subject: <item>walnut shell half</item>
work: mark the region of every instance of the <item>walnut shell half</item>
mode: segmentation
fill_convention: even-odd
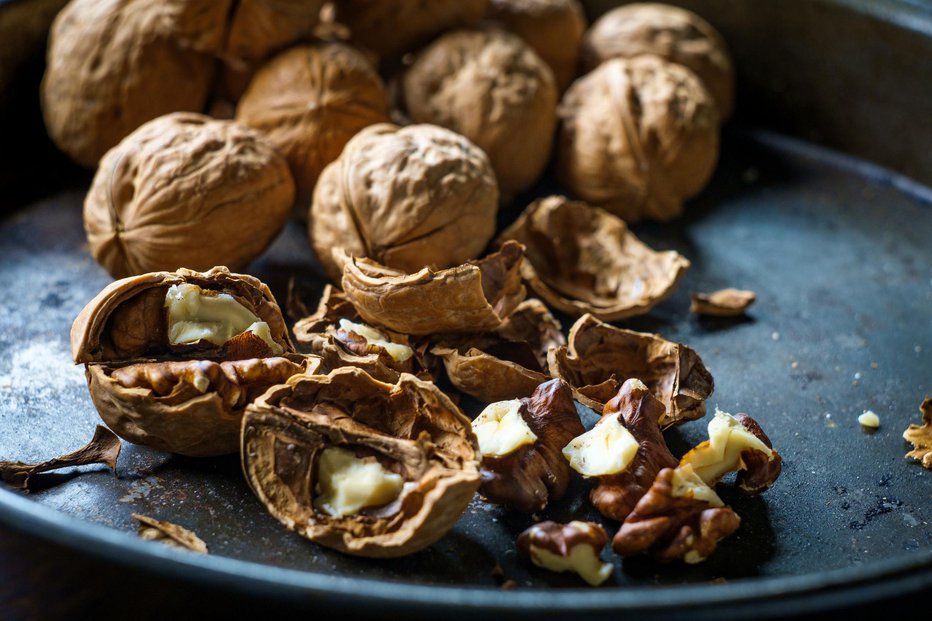
[[[433,384],[404,374],[395,385],[378,382],[359,369],[345,368],[323,375],[300,377],[272,390],[249,407],[242,428],[242,463],[248,484],[271,513],[287,527],[317,543],[349,554],[372,557],[397,557],[415,552],[439,540],[460,518],[479,485],[478,443],[467,419],[454,403]],[[321,458],[329,448],[343,448],[401,478],[400,492],[386,504],[335,516],[320,501],[323,489]]]

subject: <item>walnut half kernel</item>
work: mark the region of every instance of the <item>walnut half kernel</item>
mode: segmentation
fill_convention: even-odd
[[[550,521],[546,521],[532,526],[520,534],[518,540],[519,549],[530,558],[534,565],[556,572],[573,572],[577,574],[591,586],[597,586],[606,581],[613,571],[612,564],[603,562],[599,555],[608,540],[606,532],[600,525],[590,522],[572,521],[565,525]]]
[[[601,418],[592,429],[574,439],[563,449],[563,453],[573,469],[586,477],[596,477],[617,474],[625,471],[632,462],[638,450],[638,442],[623,424],[619,415]]]
[[[390,472],[377,461],[375,457],[358,457],[353,450],[337,447],[329,447],[322,451],[319,458],[316,490],[317,496],[314,501],[315,508],[335,517],[343,517],[357,514],[364,509],[381,507],[394,501],[401,493],[404,483],[403,477],[399,474]]]
[[[531,430],[521,415],[520,411],[523,405],[519,399],[492,403],[482,411],[472,423],[473,430],[478,438],[480,450],[483,457],[501,457],[509,454],[521,447],[528,444],[532,444],[537,440],[537,436]]]

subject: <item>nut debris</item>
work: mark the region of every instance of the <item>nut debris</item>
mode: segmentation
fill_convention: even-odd
[[[691,301],[690,312],[701,315],[716,316],[739,316],[745,313],[750,306],[756,301],[756,294],[752,291],[727,288],[710,293],[695,293],[691,295]]]
[[[182,549],[201,554],[208,554],[207,544],[193,532],[176,524],[165,521],[160,521],[144,515],[134,513],[132,517],[139,523],[138,532],[139,537],[145,540],[156,541],[173,548]]]
[[[926,397],[919,408],[922,415],[922,425],[910,424],[903,434],[904,439],[913,444],[913,450],[907,453],[906,457],[920,462],[924,468],[932,469],[932,397]]]
[[[15,489],[28,491],[31,475],[67,467],[78,466],[100,463],[109,467],[115,474],[118,457],[122,446],[118,437],[107,428],[97,424],[93,438],[87,445],[71,453],[36,464],[29,464],[17,461],[0,461],[0,480]]]

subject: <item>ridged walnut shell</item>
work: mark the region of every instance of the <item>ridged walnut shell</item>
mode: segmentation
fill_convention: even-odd
[[[325,168],[315,188],[309,223],[309,234],[312,247],[327,275],[338,283],[343,269],[332,260],[332,248],[342,247],[351,255],[369,258],[386,266],[411,273],[426,267],[441,269],[458,265],[481,254],[494,234],[499,195],[495,175],[485,153],[466,138],[446,129],[429,125],[414,125],[402,128],[388,124],[378,124],[364,129],[348,142],[339,158]]]
[[[270,391],[249,407],[243,422],[241,452],[243,467],[249,486],[274,517],[290,529],[315,542],[351,555],[386,558],[411,554],[436,542],[452,527],[465,510],[479,485],[479,447],[469,421],[454,403],[433,384],[404,374],[395,385],[378,382],[358,368],[343,368],[324,375],[296,378]],[[364,450],[394,465],[393,469],[406,480],[400,497],[387,507],[368,513],[336,517],[317,510],[314,505],[318,455],[326,448],[335,446]]]
[[[559,135],[557,169],[561,181],[582,199],[605,208],[630,223],[643,219],[668,221],[682,214],[683,200],[700,192],[711,177],[718,157],[719,139],[719,122],[714,103],[699,79],[688,69],[653,56],[642,56],[632,59],[611,59],[576,81],[565,94],[559,108],[562,123]]]
[[[204,271],[217,264],[241,270],[269,246],[288,218],[295,189],[285,160],[254,131],[229,121],[218,121],[193,113],[173,113],[146,123],[108,152],[103,159],[84,203],[84,222],[91,253],[115,279],[152,271],[186,268]]]

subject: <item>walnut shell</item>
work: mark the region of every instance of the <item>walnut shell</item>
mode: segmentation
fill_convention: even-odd
[[[389,120],[388,98],[381,80],[366,58],[351,47],[336,42],[293,47],[274,57],[256,73],[237,107],[236,120],[244,125],[257,129],[288,161],[296,187],[296,209],[303,218],[307,216],[314,187],[324,167],[337,158],[348,141],[364,127]]]
[[[561,181],[582,199],[605,208],[630,223],[646,218],[666,222],[682,214],[683,200],[697,194],[708,182],[717,161],[719,144],[719,122],[713,101],[697,77],[688,69],[652,56],[643,56],[632,59],[614,59],[607,61],[572,85],[561,102],[559,112],[562,123],[559,136],[557,170]]]
[[[262,61],[272,53],[307,36],[312,31],[319,20],[320,11],[326,0],[236,0],[233,14],[228,19],[228,28],[222,53],[222,58],[235,68],[246,68]]]
[[[479,485],[478,444],[467,417],[435,385],[404,374],[395,385],[378,382],[359,369],[348,367],[323,375],[295,378],[267,393],[248,408],[242,431],[242,464],[249,486],[271,513],[288,528],[317,543],[349,554],[371,557],[397,557],[415,552],[439,540],[462,515]],[[318,454],[332,445],[364,450],[391,464],[393,471],[403,476],[405,483],[401,496],[386,507],[374,512],[336,517],[315,509]]]
[[[467,139],[446,129],[428,125],[415,125],[402,128],[387,124],[378,124],[364,129],[348,142],[339,158],[325,168],[315,188],[309,223],[309,235],[315,254],[329,277],[339,283],[343,269],[332,260],[331,249],[341,247],[356,257],[368,257],[386,266],[408,272],[415,272],[423,267],[444,268],[455,266],[478,256],[494,234],[498,204],[498,191],[494,173],[485,153]]]
[[[601,209],[559,196],[551,196],[532,203],[511,226],[500,235],[499,240],[513,239],[526,246],[526,259],[522,264],[522,275],[533,291],[558,310],[573,315],[588,313],[605,321],[614,321],[646,313],[654,306],[669,296],[691,263],[675,251],[654,251],[639,240],[620,219]]]
[[[295,189],[285,160],[259,138],[258,133],[230,121],[217,121],[194,113],[175,113],[153,120],[138,129],[105,155],[84,203],[84,221],[91,254],[116,278],[153,271],[184,267],[203,270],[219,264],[235,269],[243,268],[267,248],[287,220]]]
[[[724,39],[709,23],[691,11],[665,4],[635,3],[614,9],[606,13],[594,23],[586,34],[582,44],[583,70],[587,72],[606,60],[617,57],[628,58],[650,54],[687,67],[700,78],[714,100],[721,119],[726,121],[733,113],[735,84],[734,68]]]
[[[549,160],[556,123],[557,90],[552,72],[527,44],[510,32],[492,31],[456,31],[442,36],[422,52],[403,77],[403,95],[407,111],[414,122],[431,123],[448,128],[467,137],[489,155],[504,201],[533,184],[543,171]]]

